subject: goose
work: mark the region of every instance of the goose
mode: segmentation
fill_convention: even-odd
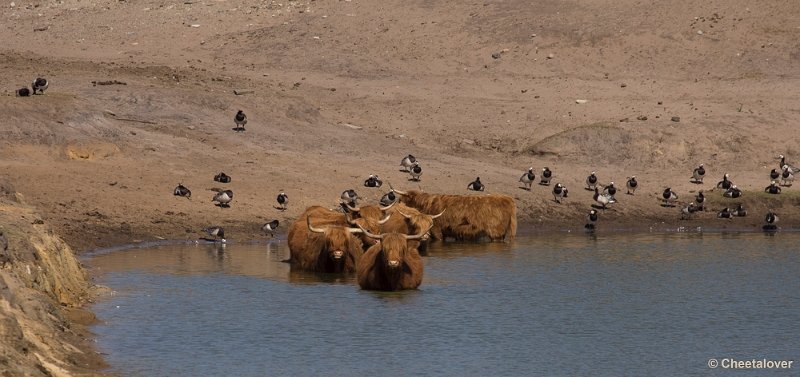
[[[357,201],[359,197],[356,192],[352,189],[347,190],[343,191],[340,197],[342,201],[354,207],[357,206]]]
[[[731,219],[733,215],[733,214],[729,208],[727,207],[726,207],[719,212],[718,211],[717,218],[724,218]]]
[[[552,178],[552,171],[548,168],[550,167],[545,167],[542,169],[542,173],[540,177],[540,185],[549,185]]]
[[[793,184],[794,178],[793,172],[791,167],[788,165],[784,165],[783,170],[781,176],[781,181],[783,186],[790,186]]]
[[[602,194],[600,193],[598,188],[596,186],[594,189],[594,193],[593,198],[597,203],[601,205],[603,210],[605,210],[608,204],[612,204],[617,202],[614,198],[607,194]]]
[[[736,216],[741,217],[745,217],[747,214],[747,212],[743,205],[740,202],[734,210],[733,209],[733,214]]]
[[[32,81],[32,94],[43,94],[45,90],[49,87],[49,83],[47,79],[40,77],[39,77]]]
[[[591,209],[588,214],[587,217],[587,224],[585,224],[585,228],[589,230],[594,230],[595,228],[595,223],[597,222],[598,218],[598,213],[596,209]]]
[[[397,195],[393,192],[395,191],[390,191],[382,196],[379,202],[380,202],[381,206],[387,206],[393,204],[397,199]]]
[[[603,194],[608,195],[610,198],[615,200],[615,195],[617,191],[613,181],[611,181],[608,185],[604,187]]]
[[[422,169],[420,165],[416,162],[414,162],[412,166],[409,168],[409,172],[411,176],[410,180],[415,181],[420,181],[420,177],[422,173]]]
[[[176,196],[180,196],[188,198],[191,198],[191,191],[186,187],[179,183],[179,184],[174,190],[174,195]]]
[[[766,224],[761,228],[764,230],[768,231],[777,230],[777,226],[774,224],[777,223],[779,219],[777,215],[778,214],[776,214],[770,210],[766,215],[765,218],[765,222]]]
[[[701,184],[703,183],[703,179],[706,173],[704,168],[704,164],[700,163],[698,167],[693,170],[693,176],[692,176],[694,183],[698,183]]]
[[[568,196],[568,192],[567,188],[560,183],[557,183],[554,188],[552,192],[554,196],[554,200],[558,203],[561,203],[561,198],[565,198]]]
[[[626,184],[627,190],[627,194],[632,195],[634,195],[635,191],[638,186],[638,183],[636,179],[636,176],[633,176],[629,177]]]
[[[731,181],[729,179],[729,174],[725,173],[723,177],[723,180],[718,182],[716,186],[718,188],[728,189],[733,185]]]
[[[586,180],[587,190],[595,190],[597,186],[598,182],[597,175],[596,177],[596,172],[592,171],[589,176],[587,176]]]
[[[26,87],[22,87],[16,91],[16,95],[20,97],[27,97],[31,95],[31,90]]]
[[[274,237],[274,231],[278,228],[279,224],[279,220],[276,219],[271,221],[264,224],[261,228],[262,232],[269,233],[270,237]]]
[[[733,185],[723,193],[723,196],[729,198],[738,198],[742,196],[742,191],[736,186],[738,185]]]
[[[212,199],[212,202],[217,202],[218,207],[229,207],[231,202],[233,198],[233,192],[230,190],[219,190]]]
[[[364,186],[366,187],[370,187],[377,188],[382,186],[382,182],[377,175],[374,175],[370,174],[366,181],[365,179]]]
[[[790,164],[786,163],[784,155],[779,155],[780,161],[780,168],[785,170],[785,166],[789,168],[791,173],[793,174],[799,172],[800,172],[800,168],[798,168]]]
[[[220,172],[220,173],[214,176],[214,181],[222,183],[230,183],[232,178],[223,172]]]
[[[702,190],[700,190],[696,196],[695,198],[695,202],[699,211],[704,211],[705,209],[705,199],[704,194]]]
[[[467,188],[468,190],[479,191],[484,191],[485,187],[480,181],[480,177],[477,177],[476,180],[468,184]]]
[[[781,176],[781,172],[780,172],[776,169],[772,169],[769,174],[770,180],[775,181],[777,181]]]
[[[400,164],[402,168],[401,171],[410,171],[411,167],[416,163],[416,159],[413,155],[409,154],[401,160]]]
[[[234,118],[234,119],[236,126],[234,130],[238,132],[241,131],[245,131],[245,126],[247,123],[247,117],[243,111],[239,109]]]
[[[766,187],[764,191],[770,194],[780,194],[781,190],[781,187],[777,185],[777,182],[773,180],[770,185]]]
[[[210,236],[214,237],[214,241],[218,241],[224,243],[226,242],[224,230],[222,227],[218,226],[214,226],[206,228],[202,230]]]
[[[666,188],[662,194],[662,197],[664,201],[664,206],[674,206],[674,202],[678,201],[678,196],[675,192],[670,189],[672,188]]]
[[[531,186],[533,182],[535,179],[535,173],[534,175],[533,170],[532,166],[529,170],[520,177],[519,182],[523,183],[525,190],[526,188],[529,192],[531,190]]]
[[[280,192],[277,197],[277,201],[280,207],[278,208],[282,211],[285,211],[287,208],[288,200],[288,196],[284,192]]]
[[[690,204],[685,207],[682,208],[681,213],[681,219],[688,219],[692,217],[694,213],[700,210],[697,205],[696,206],[694,202],[691,202]]]

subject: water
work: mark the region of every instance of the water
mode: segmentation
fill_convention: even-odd
[[[112,287],[117,294],[93,306],[102,323],[92,328],[114,372],[129,376],[572,376],[727,375],[733,371],[708,368],[709,358],[800,360],[800,234],[723,233],[598,235],[560,234],[519,238],[509,244],[438,244],[425,259],[425,275],[420,290],[391,293],[361,291],[353,278],[292,272],[281,260],[289,256],[284,243],[264,245],[229,245],[221,252],[210,245],[168,246],[109,253],[87,261],[99,283]],[[774,371],[783,375],[796,375],[799,365],[788,371]],[[739,372],[762,376],[766,371]]]

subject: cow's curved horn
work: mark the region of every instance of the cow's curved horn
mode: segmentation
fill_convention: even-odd
[[[396,189],[391,188],[391,192],[392,191],[400,195],[407,196],[408,194],[407,192],[398,190]]]
[[[360,233],[364,232],[363,227],[362,229],[352,228],[347,228],[347,231],[350,233]]]
[[[377,222],[381,225],[382,225],[386,223],[391,217],[391,213],[389,213],[382,219]]]
[[[323,233],[325,232],[325,228],[318,228],[311,225],[310,220],[310,216],[307,216],[307,224],[308,228],[311,232],[318,233]]]
[[[401,214],[404,217],[408,219],[412,218],[411,217],[411,216],[404,213],[398,209],[397,212]]]
[[[384,207],[382,205],[380,208],[381,211],[385,211],[393,207],[397,202],[397,198],[395,198],[395,201],[390,204],[389,205]]]
[[[417,240],[421,239],[424,235],[428,233],[432,227],[432,224],[428,229],[419,234],[413,235],[405,235],[406,240]]]
[[[446,210],[446,209],[444,210],[438,214],[436,215],[432,215],[431,218],[434,219],[435,219],[443,215],[443,214]]]
[[[377,239],[381,239],[383,238],[383,234],[380,235],[376,235],[369,232],[365,229],[359,224],[358,227],[360,231],[367,236],[371,238]]]
[[[348,212],[346,213],[345,214],[345,218],[348,224],[349,224],[355,227],[356,223],[350,216],[349,212]]]

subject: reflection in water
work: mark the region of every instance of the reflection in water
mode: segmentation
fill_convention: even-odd
[[[352,276],[293,271],[285,262],[289,255],[284,242],[256,245],[183,245],[110,253],[94,257],[88,264],[101,282],[119,293],[94,307],[103,324],[95,327],[99,344],[116,371],[132,376],[269,375],[707,375],[710,357],[797,359],[797,338],[800,334],[800,251],[796,248],[800,234],[724,233],[620,234],[561,234],[521,237],[509,243],[433,243],[429,249],[422,286],[417,291],[373,292],[360,290]],[[630,360],[647,360],[633,366]]]

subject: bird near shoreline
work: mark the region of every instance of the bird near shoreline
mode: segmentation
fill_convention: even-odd
[[[628,177],[626,184],[627,192],[628,195],[634,195],[635,191],[638,187],[638,181],[636,180],[636,176],[630,176],[632,177]]]
[[[248,121],[246,114],[241,110],[238,110],[234,117],[235,126],[234,131],[241,132],[246,130],[245,127]]]
[[[706,173],[704,166],[705,165],[701,163],[698,167],[693,170],[693,176],[692,174],[693,183],[702,184]]]
[[[214,226],[208,227],[202,230],[210,236],[215,238],[206,240],[210,241],[226,243],[225,235],[223,227],[218,226]]]
[[[568,196],[568,192],[567,188],[560,183],[557,183],[554,187],[552,191],[552,193],[554,197],[554,201],[560,204],[561,204],[561,199],[569,197]]]
[[[262,231],[266,234],[270,235],[271,238],[274,238],[274,233],[277,229],[279,226],[279,220],[275,219],[264,224],[261,228]]]
[[[224,208],[229,208],[231,202],[233,198],[233,194],[232,190],[220,190],[212,197],[212,202],[217,202],[217,206]]]
[[[530,191],[531,189],[532,184],[535,179],[535,175],[533,171],[533,167],[532,167],[518,179],[523,184],[522,188],[527,190]]]
[[[286,211],[288,204],[288,195],[281,191],[278,195],[276,199],[277,203],[278,203],[279,207],[275,207],[278,209],[282,211]]]

